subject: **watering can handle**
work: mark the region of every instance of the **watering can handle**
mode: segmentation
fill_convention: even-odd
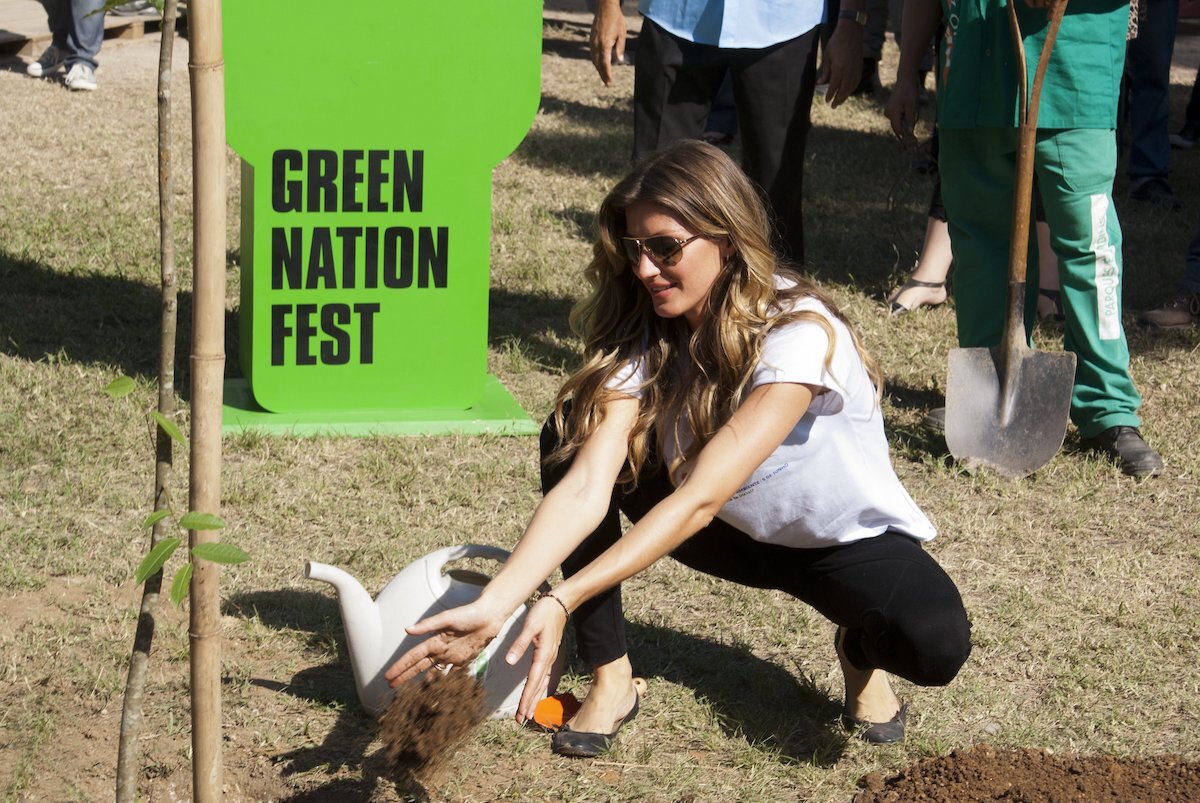
[[[448,589],[449,580],[442,570],[446,563],[456,560],[471,558],[489,558],[503,564],[509,557],[511,553],[503,548],[489,545],[468,544],[448,547],[430,554],[425,561],[429,586],[438,597]],[[544,581],[539,588],[540,593],[549,593],[550,587]]]

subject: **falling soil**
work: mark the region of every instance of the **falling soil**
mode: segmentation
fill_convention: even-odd
[[[1152,803],[1200,801],[1200,764],[1184,762],[1175,756],[1161,756],[1142,760],[1110,757],[1061,756],[1035,749],[999,750],[985,744],[970,750],[954,750],[947,756],[926,759],[885,780],[879,773],[869,773],[858,782],[863,789],[853,797],[853,803],[961,803],[980,801],[1004,801],[1008,803]]]
[[[415,780],[426,783],[434,779],[456,747],[485,720],[484,691],[481,685],[465,671],[455,670],[447,673],[433,672],[400,687],[378,722],[379,737],[383,743],[388,766],[397,781]]]

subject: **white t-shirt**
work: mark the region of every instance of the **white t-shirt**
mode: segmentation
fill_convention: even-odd
[[[792,547],[817,548],[873,537],[891,528],[922,541],[932,539],[937,532],[900,483],[891,465],[881,412],[873,386],[846,327],[817,300],[807,296],[796,301],[794,309],[815,311],[831,325],[836,335],[830,370],[825,363],[829,337],[816,322],[801,320],[774,329],[766,336],[762,358],[754,370],[749,389],[769,383],[800,383],[824,388],[782,443],[718,512],[719,518],[760,541]],[[609,384],[613,388],[640,398],[639,385],[643,379],[642,363],[635,361],[619,372]],[[672,437],[665,445],[667,464],[673,463],[676,456]],[[675,484],[686,478],[687,465],[676,469]],[[691,435],[680,433],[686,447]]]

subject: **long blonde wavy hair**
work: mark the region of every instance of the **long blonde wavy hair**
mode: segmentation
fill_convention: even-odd
[[[836,334],[825,318],[811,311],[789,311],[795,298],[814,297],[846,325],[878,393],[882,387],[881,373],[844,316],[824,293],[781,260],[771,247],[771,223],[759,193],[743,171],[722,150],[699,141],[683,141],[650,156],[613,188],[600,206],[597,218],[598,236],[584,274],[593,291],[573,308],[569,322],[584,341],[584,365],[567,380],[557,396],[554,415],[558,431],[566,434],[557,449],[546,458],[551,462],[569,459],[603,421],[605,403],[622,394],[607,387],[621,369],[640,360],[644,379],[639,414],[628,443],[628,461],[619,481],[634,484],[653,448],[652,436],[662,444],[672,439],[679,463],[691,459],[735,413],[761,356],[765,337],[773,328],[798,320],[809,320],[824,328],[830,341],[824,362],[830,367]],[[663,205],[687,230],[714,241],[728,240],[734,250],[711,287],[701,324],[693,332],[683,317],[663,318],[656,314],[648,294],[625,255],[620,238],[626,235],[626,209],[640,201]],[[695,436],[685,449],[681,447],[680,421]],[[775,276],[786,276],[785,287],[776,287]]]

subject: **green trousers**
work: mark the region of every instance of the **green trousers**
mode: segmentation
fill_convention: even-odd
[[[1078,355],[1070,416],[1084,439],[1117,425],[1138,426],[1141,399],[1129,375],[1129,354],[1121,319],[1121,232],[1111,196],[1116,166],[1116,142],[1113,130],[1091,129],[1040,129],[1035,150],[1035,175],[1058,264],[1065,321],[1064,348]],[[940,129],[939,168],[953,251],[959,346],[992,348],[1000,342],[1004,325],[1008,279],[1008,255],[1016,168],[1017,130],[1004,128]],[[1029,332],[1036,319],[1038,268],[1035,231],[1031,225],[1025,322]]]

